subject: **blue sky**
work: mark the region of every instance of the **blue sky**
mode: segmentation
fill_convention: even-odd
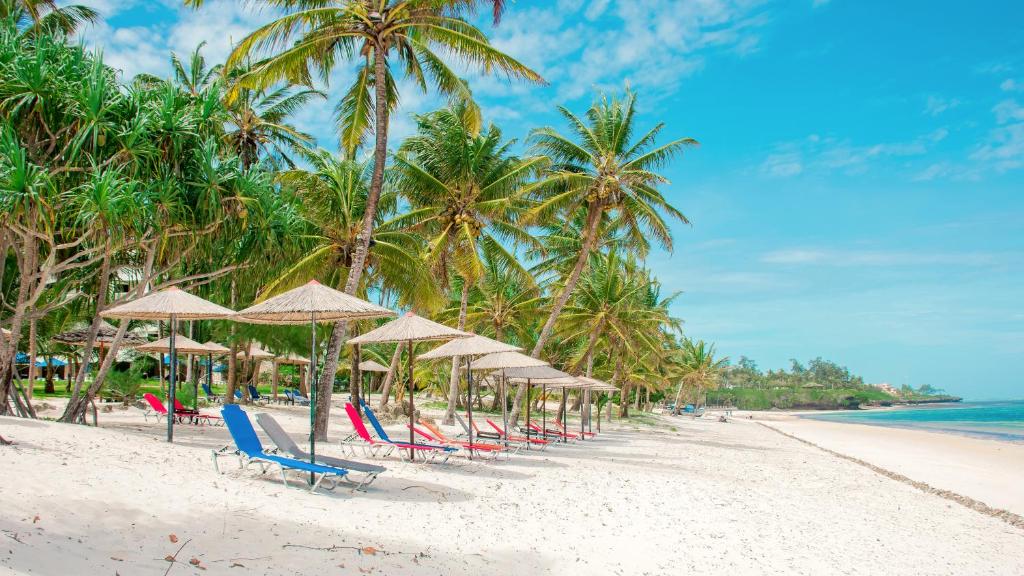
[[[673,182],[664,191],[694,224],[676,226],[674,252],[651,254],[650,263],[669,291],[683,291],[673,311],[685,320],[688,335],[716,342],[720,352],[735,358],[743,353],[768,369],[820,355],[844,363],[871,382],[930,384],[973,399],[1024,397],[1019,365],[1024,353],[1024,39],[1024,4],[1010,1],[960,1],[747,0],[513,0],[503,24],[492,32],[495,43],[541,72],[551,84],[541,88],[473,78],[473,88],[489,119],[499,123],[509,136],[522,137],[535,125],[559,125],[555,103],[582,112],[598,90],[618,90],[628,83],[641,93],[641,127],[664,121],[666,137],[692,136],[702,143],[665,171]],[[85,0],[105,13],[106,21],[85,34],[87,42],[104,48],[107,60],[130,76],[141,71],[166,75],[169,50],[183,54],[205,39],[210,59],[223,58],[231,43],[268,18],[237,2],[212,0],[198,13],[170,0]],[[350,73],[341,69],[332,77],[330,101],[304,110],[297,121],[332,148],[331,107]],[[393,125],[398,138],[412,129],[407,115],[439,105],[439,101],[404,87],[402,112]]]

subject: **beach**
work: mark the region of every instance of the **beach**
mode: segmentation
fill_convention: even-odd
[[[995,508],[1002,509],[1024,516],[1024,493],[1021,476],[1024,471],[1024,444],[935,432],[892,427],[873,426],[842,422],[833,422],[796,417],[778,417],[765,422],[777,429],[822,447],[866,462],[942,490],[946,490],[972,498]]]
[[[133,408],[100,414],[100,428],[0,417],[0,434],[17,444],[0,448],[0,462],[7,480],[0,490],[5,509],[0,524],[6,545],[0,555],[0,570],[17,574],[115,573],[126,574],[274,574],[809,574],[1021,574],[1024,564],[1024,530],[766,428],[758,420],[655,416],[648,425],[614,424],[591,441],[558,446],[492,463],[404,464],[392,458],[381,462],[389,469],[363,493],[342,488],[318,495],[282,486],[279,475],[240,471],[232,458],[221,459],[222,475],[214,471],[210,451],[230,443],[225,428],[178,426],[174,445],[163,442],[164,425],[144,421],[140,410]],[[272,413],[301,445],[309,413],[300,407],[246,408]],[[780,420],[764,423],[843,448],[841,441],[815,431],[822,424]],[[318,451],[342,457],[337,440],[349,432],[339,408],[332,410],[331,442],[318,445]],[[993,460],[1009,475],[1018,460]],[[402,426],[392,425],[388,431],[402,438]]]

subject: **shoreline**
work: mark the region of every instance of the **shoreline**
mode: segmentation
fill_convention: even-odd
[[[825,450],[935,488],[940,491],[947,491],[981,503],[990,508],[1010,512],[1019,518],[1024,515],[1024,491],[1020,490],[1019,474],[1024,468],[1024,443],[1013,441],[911,427],[861,423],[837,420],[807,418],[796,414],[780,418],[762,420],[759,424]]]

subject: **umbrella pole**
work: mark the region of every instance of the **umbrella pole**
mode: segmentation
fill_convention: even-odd
[[[466,356],[467,370],[467,376],[468,396],[469,400],[467,404],[467,412],[469,423],[468,437],[470,446],[469,453],[469,459],[472,459],[473,425],[472,409],[473,397],[473,384],[471,364],[471,360],[469,356]]]
[[[212,394],[212,373],[213,369],[212,360],[212,353],[208,355],[207,385],[207,386]]]
[[[562,427],[568,430],[567,423],[567,411],[568,401],[566,395],[567,392],[565,386],[562,389],[562,396],[563,400],[559,404],[566,406],[566,409],[563,409],[560,414]],[[563,442],[567,441],[563,436]]]
[[[530,394],[531,384],[530,379],[527,379],[527,392],[525,397],[526,407],[526,422],[527,444],[527,450],[531,449],[530,448],[530,442],[529,440],[531,435],[530,418]]]
[[[587,390],[581,388],[580,393],[580,440],[585,440],[583,432],[584,429],[583,424],[583,411],[584,401],[587,397]]]
[[[168,398],[167,437],[167,442],[173,442],[173,426],[175,414],[175,400],[176,364],[177,360],[175,346],[176,318],[174,314],[170,314],[170,321],[169,346],[170,369],[169,376]]]
[[[310,452],[310,463],[315,464],[315,426],[316,404],[317,397],[316,392],[316,381],[315,377],[317,365],[316,344],[315,312],[311,312],[311,348],[309,376],[310,408],[310,432],[309,436]],[[310,484],[315,483],[315,474],[310,472]]]
[[[541,399],[542,409],[542,429],[546,431],[547,430],[546,425],[546,381],[542,385],[542,395]]]
[[[503,432],[506,449],[509,445],[508,434],[507,400],[506,382],[503,370],[500,376],[501,400],[503,419]]]
[[[408,342],[408,360],[409,382],[409,399],[410,445],[415,443],[414,433],[413,428],[415,424],[414,417],[415,410],[414,407],[414,400],[413,396],[414,388],[413,361],[413,343],[410,339]],[[409,452],[410,458],[410,462],[414,461],[415,450],[410,446]]]

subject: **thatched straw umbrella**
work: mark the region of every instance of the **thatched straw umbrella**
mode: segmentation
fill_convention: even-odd
[[[208,348],[207,361],[208,361],[207,372],[207,385],[211,392],[212,391],[213,355],[222,356],[229,354],[231,349],[213,341],[208,341],[203,344]]]
[[[207,345],[196,342],[184,336],[179,335],[175,339],[173,345],[176,353],[181,353],[199,355],[207,354],[212,352]],[[135,347],[137,351],[143,352],[158,353],[160,365],[163,363],[163,354],[171,352],[171,337],[167,337],[162,339]],[[194,382],[194,399],[193,410],[198,410],[198,378]]]
[[[446,340],[471,337],[473,334],[448,327],[416,315],[410,311],[401,317],[362,335],[349,340],[348,343],[357,346],[370,343],[407,343],[408,349],[410,444],[415,444],[413,429],[415,423],[414,384],[413,364],[414,360],[414,343],[423,341]],[[414,459],[414,450],[410,449],[410,460]]]
[[[296,354],[289,353],[282,356],[278,356],[273,359],[272,386],[272,397],[276,400],[278,397],[279,371],[280,365],[308,366],[311,363],[309,359]]]
[[[371,373],[386,373],[390,371],[390,368],[379,363],[371,359],[359,362],[358,365],[358,371],[360,376],[364,373],[370,372]],[[367,404],[370,405],[372,398],[372,378],[371,381],[371,386],[367,388]]]
[[[241,322],[264,324],[304,324],[309,323],[311,331],[311,345],[310,366],[308,378],[310,393],[310,463],[315,462],[315,429],[317,394],[316,369],[317,365],[316,322],[333,322],[347,320],[369,319],[394,316],[394,312],[351,295],[332,289],[313,280],[306,284],[278,295],[238,312],[233,318]]]
[[[469,421],[468,442],[471,446],[473,442],[473,427],[472,404],[473,398],[472,357],[505,352],[521,352],[521,348],[479,335],[475,335],[469,338],[460,338],[449,342],[419,356],[421,360],[456,357],[465,358],[466,362],[468,395],[467,410],[467,416]],[[470,458],[473,452],[470,448]]]
[[[611,393],[618,392],[618,388],[608,383],[591,377],[583,376],[578,376],[577,379],[588,385],[586,391],[587,397],[586,401],[587,409],[587,417],[588,431],[592,431],[592,427],[590,427],[591,417],[591,403],[590,394],[594,392],[606,392],[610,397]],[[600,425],[601,421],[600,411],[598,411],[598,432],[601,431]]]
[[[549,366],[533,366],[535,367],[513,368],[505,370],[505,376],[511,381],[520,383],[525,382],[527,386],[526,411],[526,432],[528,439],[531,435],[529,389],[534,384],[539,383],[543,385],[542,400],[546,393],[546,388],[549,383],[567,388],[581,385],[572,376],[567,373]],[[546,430],[546,402],[542,402],[543,416],[542,430]]]
[[[98,362],[103,363],[104,351],[116,338],[117,329],[106,322],[101,321],[94,342],[98,352]],[[84,346],[89,338],[90,328],[88,324],[84,327],[64,332],[53,336],[51,340],[69,346]],[[146,338],[137,334],[127,333],[121,341],[121,347],[134,347],[138,345],[148,343]],[[83,362],[88,363],[89,359],[82,358]],[[162,375],[162,366],[160,370]]]
[[[519,352],[498,352],[478,359],[472,366],[472,370],[484,371],[499,370],[499,382],[503,419],[503,428],[506,438],[508,433],[507,396],[506,388],[505,369],[544,366],[549,366],[547,362]]]
[[[176,324],[178,320],[195,320],[225,318],[233,314],[233,311],[188,293],[176,287],[153,293],[103,311],[100,315],[106,318],[154,320],[167,320],[170,326],[169,347],[171,361],[168,392],[168,420],[167,442],[173,441],[174,403],[177,358],[176,353]]]

